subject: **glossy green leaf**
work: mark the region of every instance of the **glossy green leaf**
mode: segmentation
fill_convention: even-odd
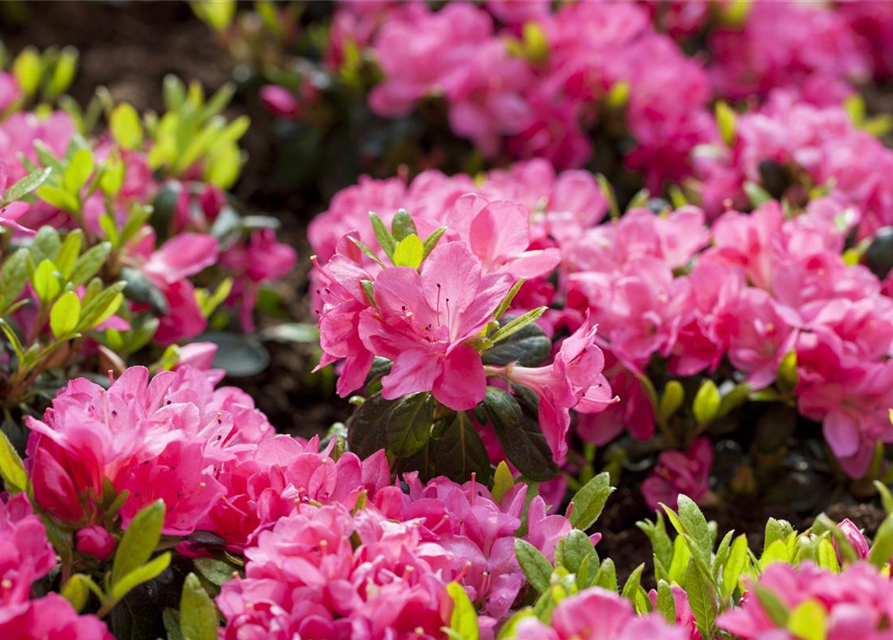
[[[164,501],[160,499],[141,509],[131,521],[121,540],[114,557],[112,572],[112,585],[116,584],[147,562],[154,552],[160,539],[165,517],[166,510]]]
[[[190,572],[184,583],[180,603],[180,630],[184,640],[217,640],[218,630],[218,621],[217,610],[212,600],[202,587],[198,577]]]
[[[539,592],[543,593],[548,590],[551,582],[552,566],[543,554],[535,547],[524,539],[516,538],[514,542],[515,551],[517,559],[530,585]]]
[[[399,241],[394,250],[393,261],[395,266],[409,267],[416,269],[421,265],[424,254],[424,249],[422,241],[414,234],[410,234]]]
[[[22,461],[15,449],[4,432],[0,429],[0,477],[2,477],[5,488],[10,494],[14,494],[26,491],[28,481],[28,477]]]
[[[57,339],[61,339],[72,333],[78,325],[80,317],[81,306],[77,294],[70,291],[61,296],[54,304],[51,310],[50,317],[50,324],[53,334]]]
[[[609,497],[616,489],[610,485],[610,476],[609,472],[603,472],[593,478],[574,495],[571,502],[573,508],[569,516],[570,523],[574,527],[581,530],[588,530],[596,521],[600,515]]]
[[[150,581],[157,577],[170,565],[171,557],[170,552],[165,552],[147,563],[139,566],[128,573],[121,579],[113,583],[111,593],[113,601],[118,602],[124,598],[131,590],[140,585]]]

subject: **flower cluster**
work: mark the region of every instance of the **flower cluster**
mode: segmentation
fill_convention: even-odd
[[[840,574],[834,574],[810,564],[795,567],[777,562],[766,568],[754,586],[764,593],[768,591],[773,602],[781,602],[782,610],[795,616],[800,612],[813,618],[809,626],[819,631],[829,640],[842,640],[855,636],[880,640],[888,635],[887,624],[893,613],[891,609],[891,591],[893,587],[888,578],[880,574],[876,568],[866,564],[860,564],[849,567]],[[731,610],[718,619],[719,627],[744,640],[767,640],[771,638],[793,638],[798,636],[785,628],[774,611],[769,611],[766,604],[767,599],[752,592],[746,595],[740,609]]]
[[[452,605],[446,587],[449,582],[459,582],[480,611],[481,637],[493,637],[498,624],[507,617],[525,580],[514,551],[515,532],[520,528],[527,487],[518,483],[497,501],[484,486],[472,480],[462,486],[441,477],[425,485],[412,473],[404,478],[408,492],[397,485],[382,486],[368,493],[364,488],[354,509],[340,501],[323,505],[304,502],[257,536],[255,543],[246,549],[246,577],[225,584],[217,602],[227,622],[223,637],[230,639],[261,633],[275,637],[380,638],[441,637],[441,628],[449,624]],[[551,559],[558,540],[572,529],[566,518],[546,515],[542,498],[535,497],[528,510],[526,539]]]
[[[34,514],[26,497],[22,494],[0,501],[0,612],[0,636],[28,640],[63,640],[70,638],[89,640],[113,640],[105,625],[93,615],[79,616],[69,602],[58,593],[51,593],[41,598],[31,599],[32,584],[48,575],[56,565],[56,554],[47,539],[46,531],[38,516]]]

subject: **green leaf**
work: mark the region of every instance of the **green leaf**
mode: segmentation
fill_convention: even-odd
[[[672,560],[669,567],[668,572],[671,583],[684,586],[685,573],[690,562],[691,554],[689,546],[681,534],[674,539]]]
[[[789,619],[789,612],[783,602],[769,589],[759,584],[754,584],[754,591],[765,613],[775,625],[782,628],[786,627]]]
[[[171,560],[171,556],[170,552],[166,552],[147,563],[138,566],[112,585],[111,596],[114,602],[120,602],[131,590],[140,585],[152,580],[162,573],[169,565]]]
[[[50,315],[50,325],[54,336],[58,339],[62,339],[72,333],[77,326],[80,318],[81,305],[77,295],[73,292],[69,291],[61,296],[53,305]]]
[[[713,380],[707,379],[700,387],[695,397],[693,407],[693,413],[698,424],[703,425],[708,423],[716,417],[718,413],[721,401],[720,394]]]
[[[87,303],[82,302],[82,307],[78,329],[82,333],[93,329],[104,322],[116,313],[124,298],[121,292],[126,285],[122,281],[108,287]]]
[[[423,243],[416,234],[410,234],[399,241],[394,251],[393,260],[395,266],[402,266],[417,269],[422,262],[424,253]]]
[[[609,497],[616,489],[610,485],[610,473],[604,472],[594,477],[575,494],[571,501],[573,508],[569,516],[570,523],[573,527],[584,531],[590,528],[596,521],[600,515]]]
[[[47,302],[54,299],[59,294],[61,287],[58,276],[58,272],[54,263],[50,259],[45,259],[40,262],[31,278],[32,285],[39,298],[43,302]]]
[[[709,567],[713,549],[713,538],[706,520],[696,503],[681,493],[678,498],[678,517],[683,527],[683,531],[693,545],[691,552],[700,560],[702,564]]]
[[[156,315],[161,316],[167,315],[169,311],[167,299],[153,282],[139,269],[126,267],[121,270],[121,278],[127,284],[123,292],[128,299],[141,304],[148,304]]]
[[[202,587],[198,577],[191,572],[184,582],[180,605],[180,630],[184,640],[217,640],[218,624],[217,610],[213,602]]]
[[[520,316],[514,318],[506,324],[500,327],[490,338],[494,344],[513,335],[528,325],[536,321],[549,308],[544,306],[527,312]]]
[[[675,380],[669,380],[666,385],[658,407],[658,415],[659,419],[665,422],[677,411],[684,401],[684,389],[679,381]]]
[[[140,118],[135,108],[131,104],[123,103],[117,106],[113,111],[110,120],[110,129],[115,140],[122,148],[130,150],[136,150],[141,148],[144,134]]]
[[[386,266],[378,256],[368,247],[364,244],[358,239],[351,235],[345,236],[352,242],[365,254],[379,264],[382,268],[386,268]]]
[[[437,245],[439,241],[448,228],[443,226],[437,229],[426,238],[423,245],[423,260],[428,257],[433,250]]]
[[[543,330],[537,324],[531,323],[507,339],[503,340],[483,353],[482,358],[483,363],[487,365],[504,366],[514,363],[527,367],[533,367],[538,366],[546,362],[551,354],[552,343]]]
[[[721,398],[720,406],[716,416],[718,418],[726,415],[739,406],[747,399],[750,393],[752,384],[748,383],[739,383],[725,395]]]
[[[796,388],[798,382],[797,359],[796,351],[792,350],[785,354],[778,367],[777,372],[777,384],[782,391],[790,393]]]
[[[52,173],[53,169],[48,167],[30,173],[5,190],[0,201],[0,208],[4,207],[13,202],[19,201],[27,195],[34,191],[42,185]]]
[[[893,496],[888,488],[882,482],[875,480],[873,483],[879,494],[885,511],[888,515],[893,513]],[[0,279],[0,283],[2,283],[2,279]]]
[[[530,585],[542,594],[547,591],[551,583],[552,566],[543,554],[535,547],[524,539],[516,538],[514,542],[515,551],[517,559]]]
[[[612,559],[606,558],[599,567],[592,584],[615,593],[617,592],[617,586],[616,569]]]
[[[494,319],[498,321],[509,308],[512,302],[520,289],[526,280],[527,279],[523,277],[516,281],[501,302],[494,313]]]
[[[658,581],[656,608],[662,615],[667,622],[673,626],[676,622],[676,613],[675,600],[669,584],[664,580]]]
[[[234,567],[229,563],[211,558],[197,558],[192,562],[201,575],[212,584],[219,586],[233,579],[236,574]]]
[[[770,202],[773,198],[769,192],[757,183],[750,181],[746,181],[743,186],[743,188],[753,207],[758,207],[766,202]]]
[[[782,563],[789,564],[791,559],[785,541],[781,540],[776,540],[765,550],[760,558],[760,569],[763,570],[770,565],[774,563]]]
[[[233,0],[217,0],[214,2],[194,1],[190,3],[197,17],[207,24],[213,29],[219,33],[225,31],[233,21],[236,9],[236,2]]]
[[[686,570],[684,588],[688,596],[690,605],[696,622],[697,627],[703,637],[707,638],[712,637],[716,615],[716,607],[710,592],[711,586],[709,585],[694,561],[690,561]]]
[[[81,249],[83,238],[83,233],[79,228],[68,233],[59,250],[54,262],[58,270],[67,281],[70,278],[74,270]]]
[[[836,574],[840,568],[836,550],[831,542],[826,537],[819,541],[816,554],[816,562],[820,567]]]
[[[396,213],[392,221],[391,228],[392,234],[395,240],[399,242],[411,235],[417,235],[417,231],[411,216],[405,209],[399,209]]]
[[[73,270],[68,277],[71,283],[76,286],[86,284],[97,273],[104,263],[113,248],[110,242],[102,242],[93,247],[88,250],[76,260]]]
[[[61,590],[61,594],[72,606],[76,612],[80,613],[85,606],[89,598],[91,589],[89,585],[92,581],[89,577],[83,574],[73,574]]]
[[[572,573],[578,573],[585,559],[594,551],[594,546],[588,535],[584,532],[578,529],[574,529],[564,538],[560,541],[562,548],[562,560],[561,565]],[[556,564],[558,564],[557,558],[558,554],[556,550]]]
[[[656,522],[653,523],[648,520],[637,522],[637,526],[649,539],[652,545],[653,551],[655,556],[665,567],[669,566],[673,558],[673,543],[668,535],[662,514],[658,511],[657,513]]]
[[[29,251],[25,249],[19,249],[7,258],[0,271],[0,314],[18,298],[22,291],[28,278]]]
[[[634,605],[636,604],[636,599],[640,587],[642,574],[646,565],[641,564],[633,570],[627,580],[622,590],[621,595],[624,598],[628,600]]]
[[[143,565],[153,554],[159,542],[164,522],[166,509],[164,501],[160,499],[141,509],[130,523],[119,544],[114,558],[112,572],[112,585],[116,584]]]
[[[491,493],[495,501],[499,502],[506,493],[514,487],[514,478],[508,466],[505,461],[501,461],[496,469],[494,477],[493,489]]]
[[[54,261],[60,249],[61,243],[59,234],[57,230],[48,226],[42,226],[33,238],[30,246],[31,256],[36,265],[45,259]]]
[[[26,491],[28,482],[28,477],[22,461],[15,449],[4,432],[0,429],[0,477],[2,477],[6,490],[11,494],[15,494]],[[4,322],[3,327],[7,326]]]
[[[37,192],[38,197],[53,206],[70,213],[78,212],[79,208],[79,204],[77,198],[67,191],[55,186],[47,185],[42,185]]]
[[[452,582],[447,585],[447,591],[453,602],[453,609],[450,621],[449,636],[455,640],[478,640],[480,636],[477,613],[464,588],[457,582]]]
[[[400,456],[409,456],[422,449],[428,441],[433,420],[434,404],[430,393],[420,392],[405,396],[396,401],[386,419],[385,428],[387,436],[388,451]]]
[[[741,576],[746,570],[749,558],[746,535],[742,534],[737,537],[732,545],[728,559],[723,567],[722,575],[721,594],[724,601],[728,601],[733,595],[737,587]]]
[[[490,460],[483,442],[467,413],[459,411],[450,423],[439,442],[439,446],[435,466],[437,474],[445,476],[456,482],[465,482],[471,479],[473,475],[480,482],[489,484],[492,471]]]
[[[796,607],[790,614],[787,627],[791,634],[799,640],[825,640],[827,636],[826,619],[826,611],[820,602],[814,599],[808,599]]]
[[[715,115],[721,138],[726,145],[730,147],[733,146],[737,138],[737,116],[734,110],[724,101],[721,100],[716,103],[715,110]]]
[[[67,190],[73,194],[78,194],[87,183],[90,177],[93,173],[95,164],[92,152],[88,149],[79,149],[72,156],[68,166],[65,170],[63,177],[63,182]]]
[[[869,556],[869,562],[882,570],[890,561],[893,556],[893,515],[888,515],[879,528],[872,545]]]
[[[392,262],[394,258],[394,252],[396,248],[396,241],[381,219],[374,213],[370,211],[369,216],[374,232],[381,248]]]
[[[764,544],[764,553],[775,541],[786,541],[794,531],[792,526],[787,520],[778,520],[774,518],[769,518],[765,527]]]
[[[821,535],[827,532],[834,540],[840,554],[846,563],[851,563],[857,561],[858,557],[853,547],[842,530],[825,514],[823,513],[816,517],[811,530],[817,535]]]
[[[621,213],[614,190],[610,183],[604,175],[600,173],[596,175],[596,179],[601,190],[608,204],[611,218],[613,220],[619,219]]]
[[[553,459],[551,449],[545,439],[535,418],[536,410],[531,405],[526,414],[517,399],[501,389],[488,386],[484,401],[484,407],[499,440],[508,458],[526,478],[539,481],[551,479],[557,471],[557,467]],[[529,399],[531,403],[536,401],[536,397]]]
[[[41,57],[36,48],[32,46],[28,46],[20,52],[13,62],[12,71],[18,84],[22,91],[27,96],[32,96],[37,90],[40,83],[42,72],[42,66]]]

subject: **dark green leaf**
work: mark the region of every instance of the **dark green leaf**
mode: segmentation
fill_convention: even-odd
[[[433,420],[434,403],[430,394],[426,392],[421,392],[405,396],[396,401],[386,418],[385,428],[387,436],[387,450],[399,456],[409,456],[422,449],[428,441]]]
[[[383,399],[380,393],[376,393],[364,401],[347,421],[348,437],[348,449],[363,459],[379,450],[387,448],[387,436],[386,425],[387,417],[395,402]]]
[[[553,459],[551,450],[542,433],[537,421],[530,413],[536,416],[535,407],[529,407],[527,411],[523,410],[517,399],[503,390],[488,386],[486,393],[484,404],[491,423],[508,458],[527,478],[540,481],[551,479],[557,471],[557,467]]]
[[[69,277],[70,282],[76,286],[85,284],[97,273],[104,263],[113,248],[110,242],[102,242],[93,247],[88,250],[76,260],[73,270]]]
[[[396,246],[396,241],[381,219],[374,213],[370,211],[369,216],[373,229],[380,246],[389,259],[393,260],[394,253]]]
[[[256,375],[266,370],[270,362],[269,352],[260,340],[253,336],[234,332],[207,332],[195,340],[214,342],[219,346],[214,358],[214,367],[224,369],[229,377],[248,377]]]
[[[524,367],[534,367],[542,364],[551,356],[552,342],[537,324],[529,324],[518,332],[486,351],[481,357],[485,365],[504,366],[514,362]]]
[[[407,211],[403,209],[399,209],[396,213],[392,221],[391,227],[393,238],[398,242],[413,234],[417,235],[417,230],[411,217]]]
[[[121,269],[121,277],[126,284],[124,293],[127,298],[139,304],[148,304],[157,316],[166,316],[169,312],[169,307],[166,298],[141,270],[128,267]]]
[[[474,473],[477,481],[489,484],[492,473],[490,461],[485,447],[471,420],[466,412],[458,412],[450,424],[440,441],[437,455],[436,466],[437,473],[445,476],[456,482],[467,482]]]

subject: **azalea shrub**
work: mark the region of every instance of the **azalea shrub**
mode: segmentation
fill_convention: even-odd
[[[22,416],[41,411],[73,374],[120,375],[130,363],[144,363],[160,370],[191,363],[207,368],[214,359],[216,345],[199,337],[208,332],[240,339],[255,331],[255,307],[263,286],[286,274],[296,262],[294,249],[276,241],[277,219],[239,214],[239,203],[224,191],[236,181],[243,159],[237,142],[249,125],[244,115],[231,121],[220,114],[234,93],[228,85],[207,98],[198,83],[187,86],[172,76],[165,81],[166,113],[141,115],[127,103],[115,104],[104,91],[83,111],[72,99],[59,96],[74,72],[74,54],[25,50],[12,62],[12,72],[0,72],[9,93],[0,126],[0,182],[2,186],[0,278],[0,324],[5,336],[0,378],[5,415],[4,429],[19,446],[23,446]]]

